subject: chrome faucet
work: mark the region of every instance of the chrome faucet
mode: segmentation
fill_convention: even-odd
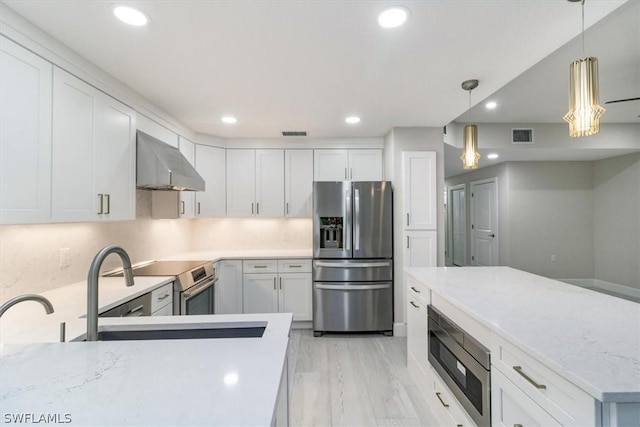
[[[21,302],[26,301],[36,301],[42,304],[45,309],[47,314],[50,314],[54,312],[54,309],[50,301],[46,298],[42,296],[34,294],[25,294],[13,298],[7,301],[0,306],[0,317],[11,307]]]
[[[114,253],[120,257],[123,267],[124,278],[126,282],[126,286],[133,286],[134,284],[130,258],[125,250],[118,246],[113,245],[102,248],[96,255],[91,264],[88,275],[87,315],[87,326],[86,341],[96,341],[98,337],[98,287],[99,273],[102,263],[109,254]]]

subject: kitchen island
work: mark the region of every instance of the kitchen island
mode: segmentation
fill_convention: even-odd
[[[288,334],[291,322],[291,314],[269,314],[265,315],[191,316],[126,319],[100,319],[101,324],[135,325],[154,324],[199,323],[203,324],[222,322],[229,324],[260,319],[268,323],[263,338],[206,339],[52,343],[44,344],[3,344],[1,348],[0,370],[1,376],[0,389],[3,424],[17,423],[20,417],[29,416],[36,420],[40,417],[55,417],[63,421],[70,419],[73,425],[143,425],[166,426],[189,425],[279,425],[287,423],[287,358]]]
[[[514,414],[524,414],[533,420],[566,425],[637,425],[640,420],[640,304],[605,295],[507,267],[443,267],[439,268],[407,268],[409,293],[408,310],[416,309],[418,302],[433,306],[491,351],[491,416],[493,425],[522,423]],[[416,354],[416,363],[428,378],[433,373],[426,358]]]

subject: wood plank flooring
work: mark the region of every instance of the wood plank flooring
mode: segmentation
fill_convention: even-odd
[[[290,425],[297,426],[437,426],[436,421],[409,375],[406,365],[406,337],[385,337],[381,335],[356,335],[328,334],[314,339],[312,330],[292,330],[290,335],[289,358]]]

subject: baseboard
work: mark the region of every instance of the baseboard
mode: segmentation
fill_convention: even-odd
[[[291,329],[312,329],[313,327],[312,321],[293,321],[291,325]]]
[[[407,327],[406,323],[394,323],[393,328],[394,337],[395,336],[403,336],[403,337],[407,335]]]

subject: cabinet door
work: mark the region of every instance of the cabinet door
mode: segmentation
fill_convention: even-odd
[[[437,231],[405,231],[404,264],[405,267],[437,267]]]
[[[382,158],[382,150],[378,149],[372,149],[368,150],[349,150],[348,154],[349,160],[349,164],[348,179],[354,181],[379,181],[383,180]]]
[[[402,152],[403,192],[403,220],[405,229],[414,230],[437,230],[437,216],[436,153],[427,151],[417,152]]]
[[[314,181],[343,181],[348,179],[348,150],[314,150]]]
[[[215,314],[239,314],[243,313],[243,287],[242,264],[242,260],[219,261],[216,266],[216,275],[220,278],[215,286]]]
[[[53,144],[52,167],[52,220],[57,221],[85,221],[98,220],[101,214],[99,210],[104,201],[96,187],[95,166],[97,140],[96,129],[98,121],[98,108],[100,94],[96,89],[58,68],[54,66],[53,93]]]
[[[313,171],[313,150],[285,150],[285,217],[311,217],[312,213]]]
[[[273,274],[259,274],[254,273],[250,274],[243,274],[243,313],[278,313],[277,275]]]
[[[256,216],[261,217],[284,217],[284,150],[256,150],[255,154],[256,164],[256,181],[255,185],[256,191]]]
[[[42,223],[50,221],[51,211],[50,199],[51,165],[52,65],[4,37],[0,37],[0,220],[0,224]]]
[[[115,220],[134,220],[136,215],[135,204],[135,188],[136,182],[135,147],[136,115],[135,111],[116,100],[101,93],[99,97],[98,112],[99,121],[96,130],[96,180],[96,188],[100,194],[104,194],[102,219]]]
[[[428,355],[427,350],[427,310],[414,292],[409,291],[407,295],[407,349],[408,357],[413,357],[416,361],[421,369],[425,372],[429,369]]]
[[[255,150],[227,150],[226,157],[226,180],[227,188],[226,192],[227,206],[227,217],[251,217],[255,215]]]
[[[510,427],[515,425],[530,426],[560,426],[560,424],[532,400],[520,389],[508,379],[500,373],[498,369],[492,369],[491,376],[491,409],[492,425]]]
[[[181,218],[195,218],[195,192],[191,191],[179,191],[180,200],[179,213]],[[181,136],[179,138],[179,149],[180,151],[191,165],[195,167],[195,144]]]
[[[196,192],[195,196],[196,200],[196,216],[203,218],[211,218],[224,217],[226,214],[226,160],[225,149],[196,144],[195,148],[196,162],[196,169],[206,182],[206,190],[203,192]]]
[[[282,313],[293,313],[293,321],[308,321],[312,320],[312,278],[310,273],[287,273],[279,275],[278,306],[278,311]]]

